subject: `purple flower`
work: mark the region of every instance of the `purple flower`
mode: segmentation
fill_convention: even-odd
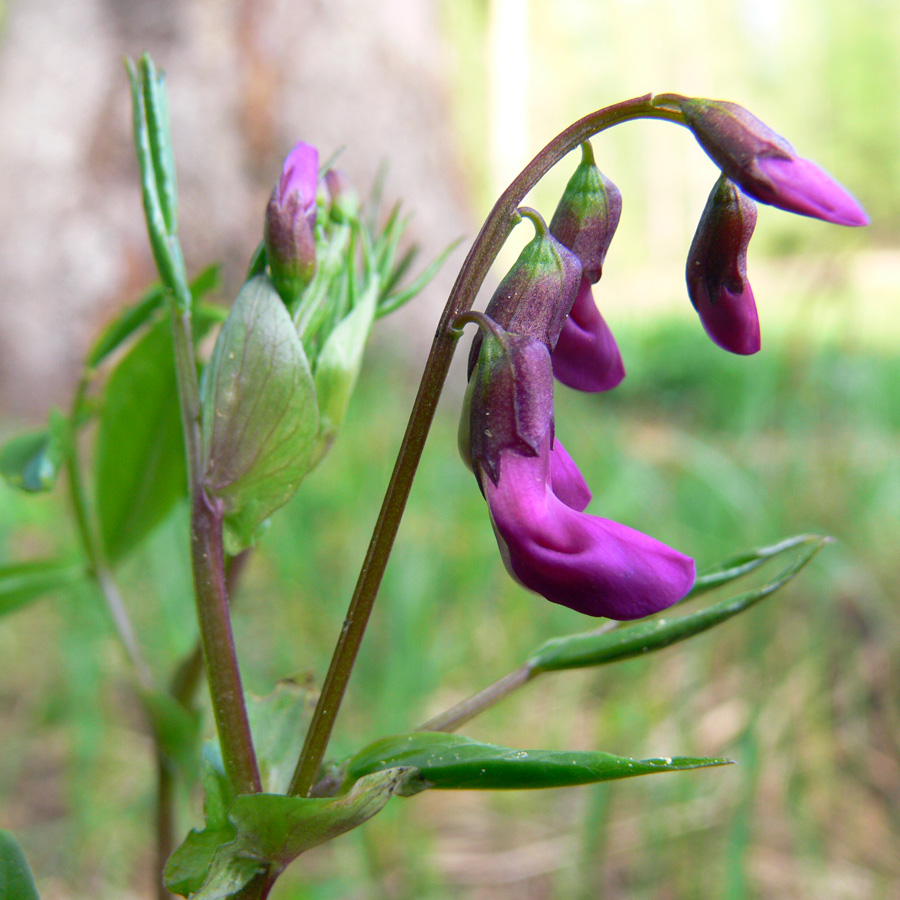
[[[591,144],[586,141],[581,145],[582,159],[566,186],[549,226],[551,234],[578,257],[582,265],[584,274],[592,284],[600,279],[605,258],[619,222],[622,206],[621,194],[615,184],[603,175],[595,164]]]
[[[599,392],[609,390],[617,386],[625,376],[624,365],[615,339],[593,300],[591,284],[586,275],[581,281],[577,296],[552,354],[553,373],[562,384],[577,390],[587,392]]]
[[[520,208],[519,213],[532,221],[535,227],[535,237],[524,247],[516,261],[494,293],[485,310],[487,316],[508,332],[533,338],[541,342],[551,349],[555,346],[577,295],[582,272],[581,264],[577,257],[550,234],[541,216],[531,208]],[[471,347],[467,371],[471,374],[481,346],[482,336],[480,330]]]
[[[624,620],[642,617],[669,607],[689,592],[694,580],[694,560],[625,525],[583,513],[591,495],[580,472],[554,436],[551,363],[548,348],[535,338],[507,333],[485,316],[470,314],[485,329],[478,361],[471,378],[467,407],[464,411],[460,439],[465,458],[471,463],[487,501],[497,540],[508,572],[522,585],[552,601],[586,614]]]
[[[746,274],[746,252],[757,218],[755,203],[741,193],[729,179],[722,174],[711,192],[690,248],[686,268],[686,277],[689,296],[708,335],[719,346],[733,353],[747,355],[755,353],[760,349],[760,329],[754,297]]]
[[[616,387],[625,376],[624,366],[615,339],[593,300],[591,286],[600,279],[606,255],[620,218],[622,203],[620,191],[595,165],[590,143],[582,143],[582,160],[567,184],[550,224],[550,233],[574,254],[582,264],[582,277],[577,296],[552,353],[554,374],[561,383],[580,391],[599,392]]]
[[[716,101],[698,98],[684,98],[679,104],[687,124],[702,147],[727,177],[754,199],[788,211],[841,225],[860,226],[868,224],[868,218],[858,202],[840,185],[814,163],[797,155],[789,143],[741,106],[727,101]]]
[[[273,284],[286,304],[292,306],[314,275],[316,262],[314,228],[316,216],[316,196],[318,181],[318,151],[311,145],[300,142],[288,154],[279,180],[272,192],[266,211],[264,233],[266,255]]]

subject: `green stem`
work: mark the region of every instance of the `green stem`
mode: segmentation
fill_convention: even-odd
[[[229,614],[222,539],[223,514],[220,504],[208,498],[202,489],[195,494],[192,512],[191,542],[195,592],[200,634],[218,736],[226,773],[236,794],[261,792],[261,783],[249,725]]]
[[[556,163],[590,137],[614,125],[635,118],[655,118],[683,124],[683,118],[677,110],[653,107],[651,93],[596,111],[569,126],[541,150],[509,186],[491,210],[458,275],[441,318],[402,443],[350,605],[289,791],[293,795],[306,796],[316,779],[393,544],[443,386],[448,372],[458,336],[452,325],[457,317],[471,308],[479,288],[518,218],[516,210],[526,195]]]
[[[434,717],[417,728],[418,731],[433,731],[452,732],[546,671],[541,669],[535,670],[533,662],[527,661],[519,667],[488,686]],[[606,622],[590,634],[599,635],[616,629],[620,623],[614,622]]]

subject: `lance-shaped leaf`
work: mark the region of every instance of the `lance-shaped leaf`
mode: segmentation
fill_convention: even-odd
[[[230,896],[247,884],[257,873],[268,867],[280,871],[304,851],[357,827],[379,812],[401,787],[410,770],[395,768],[389,771],[381,771],[359,779],[345,795],[336,798],[310,799],[271,794],[240,795],[234,800],[228,811],[228,826],[192,832],[187,841],[176,850],[166,866],[165,880],[169,889],[186,896],[189,892],[194,900],[216,900]]]
[[[114,370],[107,383],[97,439],[95,463],[96,504],[102,538],[110,561],[115,562],[139,543],[168,513],[178,498],[186,495],[185,455],[177,397],[177,387],[169,318],[157,322],[133,345]]]
[[[69,586],[76,583],[85,577],[85,568],[82,564],[52,560],[44,560],[0,566],[0,616],[10,613],[41,597],[51,591]]]
[[[748,574],[783,553],[806,544],[815,544],[820,547],[823,540],[822,535],[802,534],[790,537],[771,545],[749,549],[712,566],[697,577],[693,587],[682,603]]]
[[[648,774],[730,764],[731,760],[687,757],[635,760],[603,752],[583,751],[522,750],[481,743],[464,737],[438,732],[418,732],[413,734],[393,736],[376,741],[352,757],[347,766],[347,780],[400,766],[409,767],[415,771],[406,777],[399,791],[402,796],[410,796],[428,789],[533,789],[581,785]]]
[[[177,189],[169,126],[169,115],[164,73],[157,71],[150,57],[145,53],[136,65],[130,60],[125,60],[131,84],[134,140],[141,176],[142,195],[149,238],[155,261],[163,283],[172,291],[177,307],[182,311],[190,310],[191,296],[186,277],[183,257],[177,234]]]
[[[243,286],[219,335],[205,379],[202,402],[202,425],[203,481],[207,492],[225,502],[226,548],[232,554],[249,545],[262,522],[292,496],[309,469],[318,430],[316,395],[310,368],[293,323],[277,292],[265,276],[256,276]]]
[[[52,410],[50,416],[48,426],[39,430],[20,435],[7,442],[0,450],[0,474],[10,486],[29,493],[47,492],[54,486],[60,470],[68,457],[71,437],[71,431],[68,420],[57,410]]]
[[[597,631],[554,639],[541,646],[530,658],[526,664],[532,677],[542,672],[597,666],[638,656],[664,648],[703,632],[750,608],[779,589],[794,577],[830,539],[821,537],[808,539],[808,544],[791,565],[772,581],[759,588],[719,602],[689,615],[673,618],[661,618],[626,627],[604,632]]]
[[[15,838],[9,831],[0,830],[0,897],[4,900],[40,900],[31,871],[24,854]]]
[[[86,360],[86,367],[93,368],[99,366],[104,360],[144,325],[148,323],[153,315],[165,303],[165,291],[162,285],[158,283],[150,287],[137,302],[125,308],[106,328],[96,341]],[[220,267],[212,264],[199,273],[190,284],[190,292],[195,305],[207,294],[218,289],[220,282]],[[207,307],[206,314],[215,316],[215,311],[210,311]]]

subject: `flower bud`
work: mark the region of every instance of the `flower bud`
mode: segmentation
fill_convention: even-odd
[[[336,222],[343,223],[356,218],[359,210],[359,199],[348,176],[342,170],[330,169],[325,172],[324,178],[330,202],[330,216]]]
[[[859,226],[868,224],[868,218],[856,200],[840,185],[813,162],[798,156],[790,144],[744,108],[734,103],[697,98],[683,98],[678,102],[687,124],[702,147],[727,177],[754,199],[791,212],[842,225]]]
[[[471,377],[461,421],[460,453],[481,480],[481,470],[496,484],[500,474],[500,457],[505,450],[513,450],[524,455],[536,455],[551,424],[553,411],[553,385],[548,351],[545,344],[528,336],[508,333],[485,315],[473,314],[479,322],[482,339],[478,363]],[[470,422],[477,422],[480,426],[471,430]],[[527,383],[528,389],[523,391],[522,384]]]
[[[754,298],[746,274],[746,252],[757,218],[756,205],[722,174],[711,192],[690,248],[686,269],[686,277],[689,296],[707,333],[716,344],[733,353],[747,355],[755,353],[760,349],[760,329]]]
[[[549,225],[551,234],[578,257],[582,264],[584,276],[593,284],[601,277],[603,263],[620,218],[622,203],[621,195],[617,187],[601,173],[595,164],[590,143],[586,141],[582,145],[582,160],[570,179]]]
[[[285,304],[291,307],[311,280],[315,271],[315,241],[313,229],[316,217],[316,196],[318,177],[318,151],[311,145],[300,142],[288,154],[279,180],[273,191],[266,210],[264,233],[265,248],[272,281]]]
[[[551,351],[555,346],[578,291],[581,275],[581,265],[577,257],[550,234],[545,223],[536,211],[525,208],[519,211],[533,221],[536,231],[534,239],[525,246],[512,268],[497,288],[485,311],[486,315],[508,332],[529,337],[541,342]],[[469,375],[475,365],[482,339],[480,332],[473,342],[469,360]]]

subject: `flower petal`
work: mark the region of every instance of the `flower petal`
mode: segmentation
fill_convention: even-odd
[[[277,189],[278,202],[285,205],[292,194],[299,194],[304,215],[308,216],[315,213],[315,207],[318,182],[318,151],[316,147],[304,142],[298,142],[291,150],[285,160]]]
[[[758,168],[768,182],[761,182],[754,185],[756,198],[784,210],[845,226],[864,226],[870,223],[868,217],[855,198],[816,164],[809,160],[801,157],[790,159],[763,156],[757,162]]]
[[[527,457],[511,452],[505,452],[498,484],[482,479],[503,559],[512,575],[524,586],[552,601],[588,615],[624,620],[640,618],[671,606],[689,592],[695,577],[693,560],[648,536],[616,522],[578,512],[561,501],[550,488],[550,447],[538,457]]]
[[[579,512],[583,511],[587,506],[592,498],[592,494],[580,471],[559,440],[555,438],[550,455],[551,488],[557,498],[567,506]]]
[[[553,371],[556,378],[563,384],[574,389],[586,392],[599,392],[613,389],[623,380],[625,373],[623,362],[615,339],[593,300],[590,280],[584,276],[580,284],[579,291],[552,355]]]

